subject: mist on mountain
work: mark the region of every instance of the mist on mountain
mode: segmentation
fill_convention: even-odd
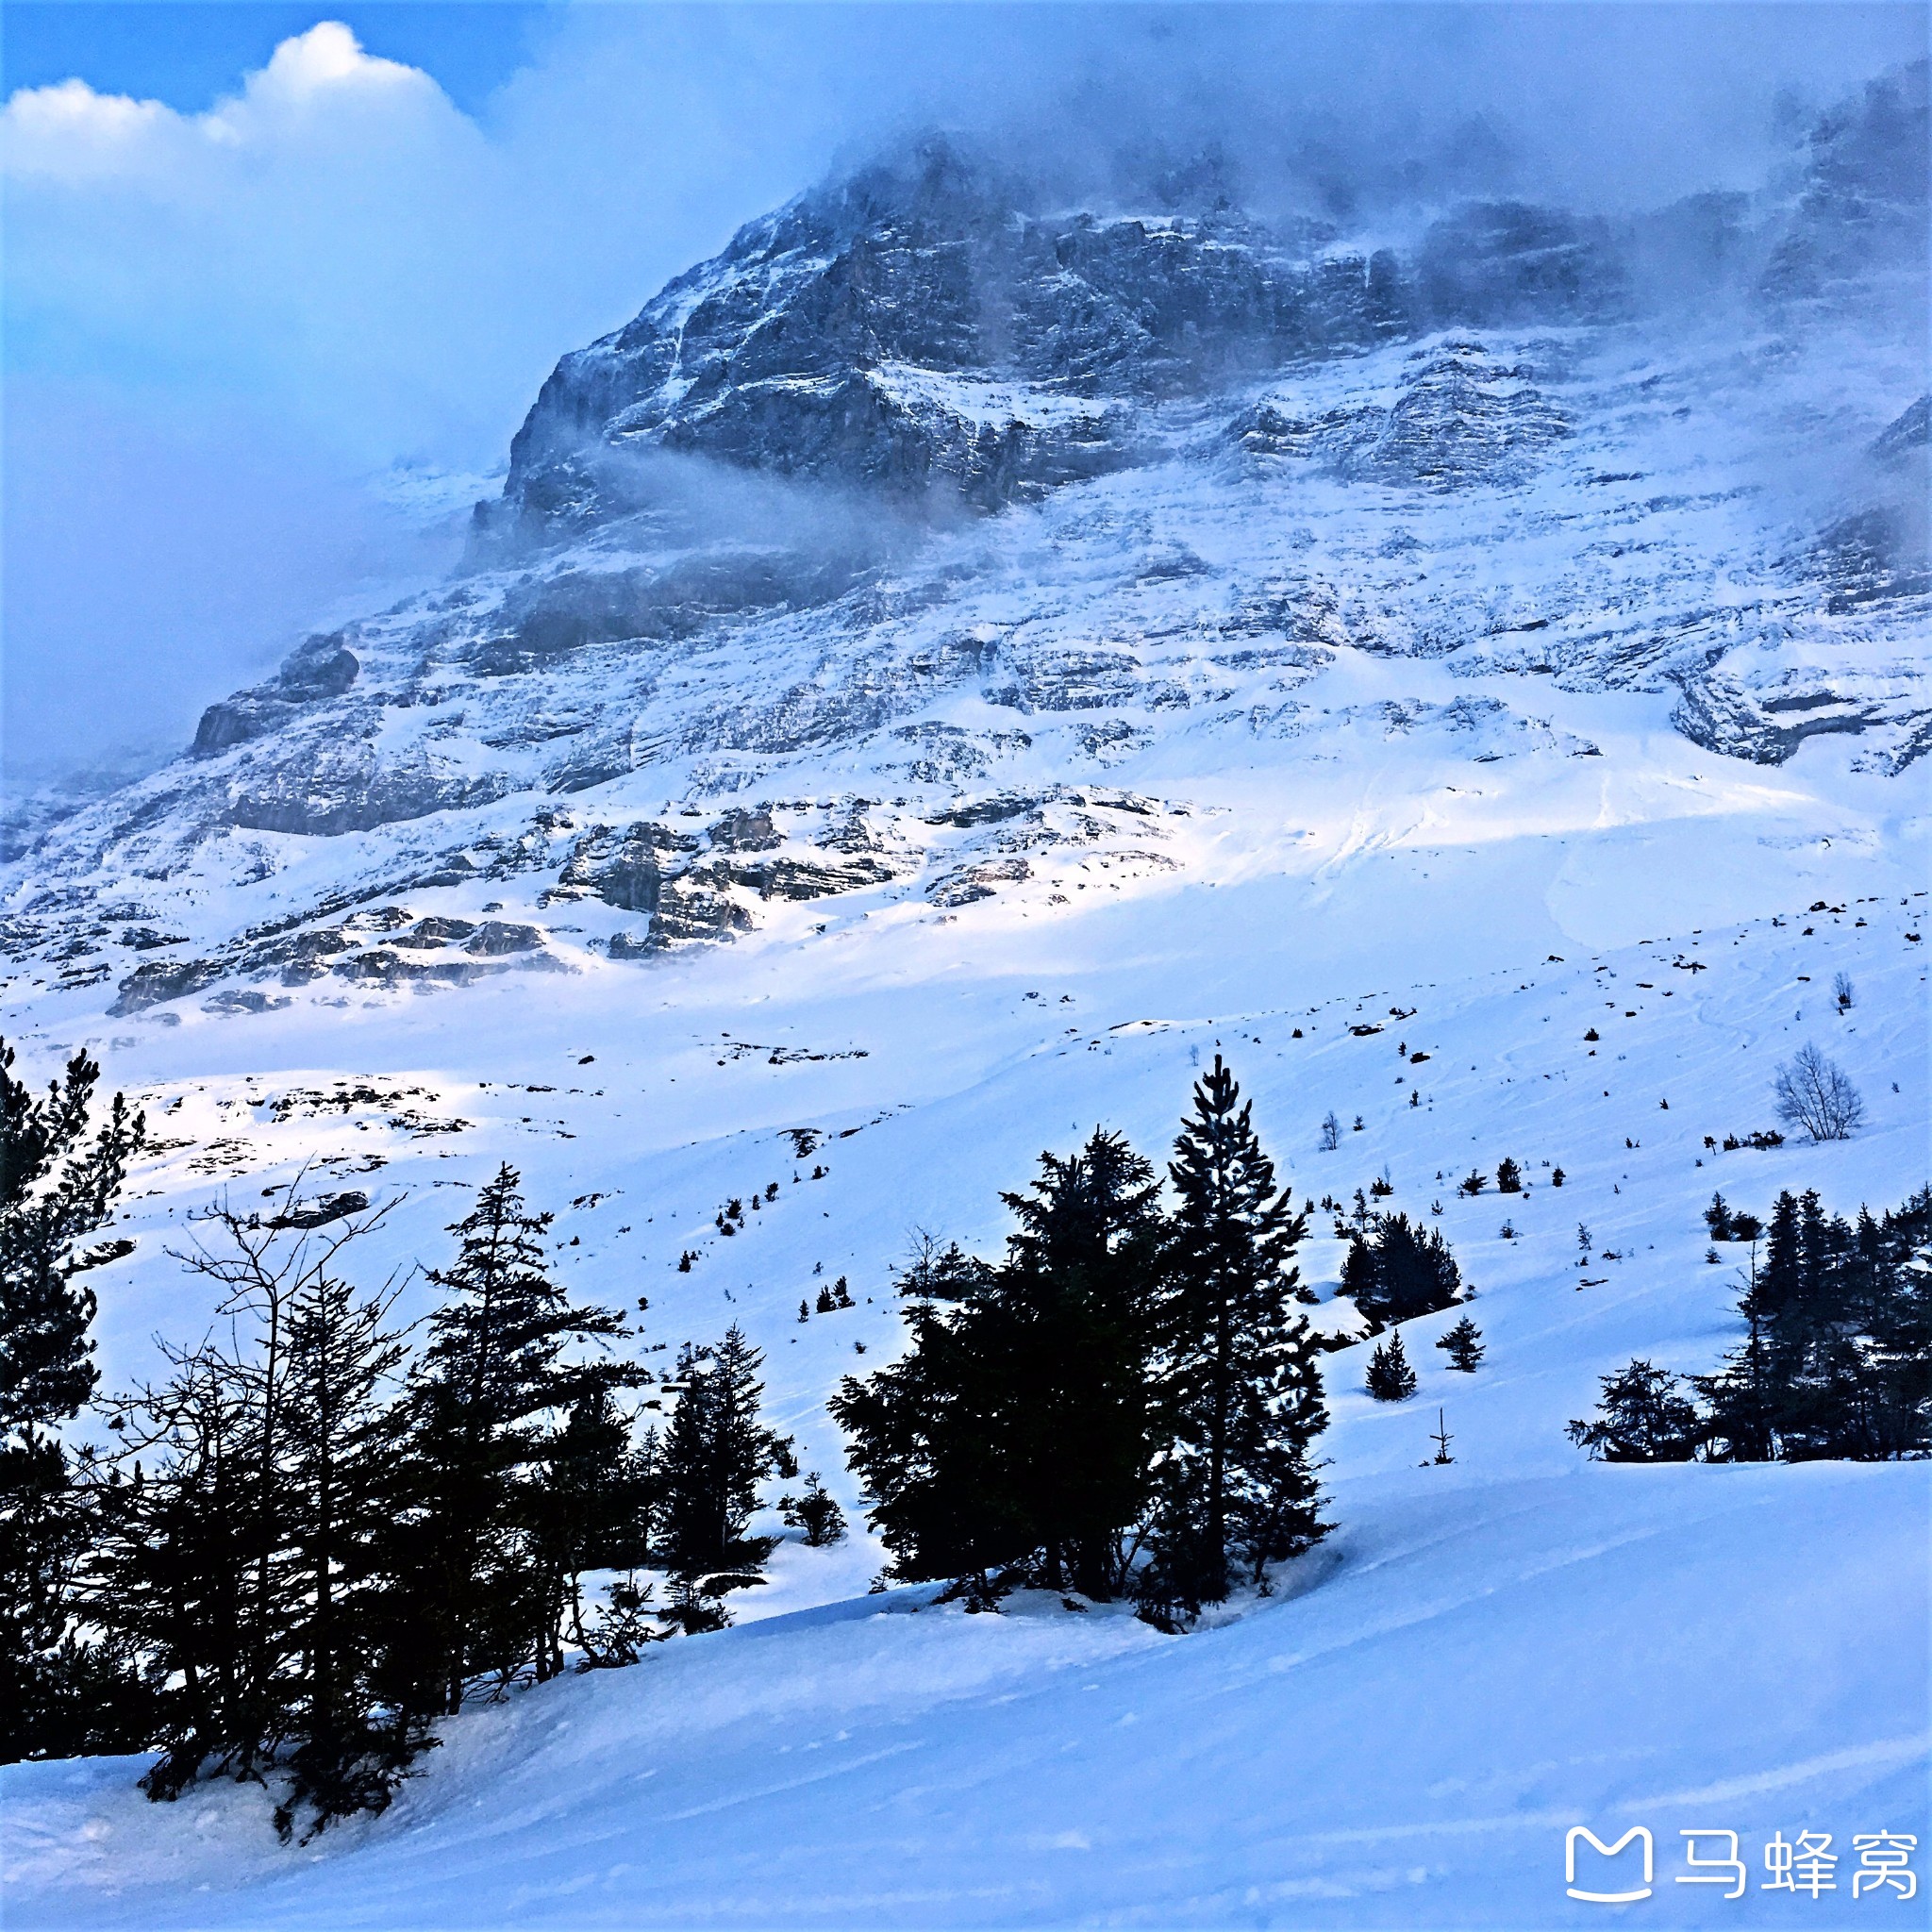
[[[95,95],[79,80],[8,103],[9,463],[7,766],[17,782],[186,731],[203,702],[425,560],[413,532],[353,504],[358,482],[405,458],[460,472],[496,461],[555,354],[630,316],[649,291],[813,178],[841,179],[934,132],[995,162],[1031,212],[1241,214],[1263,225],[1406,251],[1462,202],[1504,202],[1611,225],[1640,293],[1750,282],[1765,201],[1799,192],[1819,116],[1924,47],[1924,17],[1906,8],[943,8],[578,9],[554,22],[537,58],[472,122],[423,77],[332,26],[291,41],[237,99],[199,117]],[[31,452],[72,448],[89,489],[35,501]],[[91,423],[115,425],[106,462],[82,459]]]

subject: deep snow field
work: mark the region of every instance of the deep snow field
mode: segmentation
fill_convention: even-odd
[[[326,1006],[104,1022],[99,992],[44,996],[0,1020],[36,1077],[83,1040],[145,1108],[156,1143],[127,1191],[136,1256],[96,1275],[106,1387],[146,1369],[154,1332],[192,1337],[207,1308],[165,1251],[193,1207],[290,1181],[407,1196],[362,1264],[437,1263],[477,1180],[507,1158],[556,1221],[557,1268],[585,1296],[649,1309],[645,1346],[715,1338],[735,1319],[765,1351],[769,1407],[846,1505],[856,1534],[833,1551],[788,1542],[731,1631],[658,1646],[636,1669],[566,1680],[457,1720],[389,1815],[278,1848],[259,1792],[222,1785],[153,1807],[130,1761],[17,1766],[5,1772],[5,1923],[24,1926],[1554,1925],[1604,1915],[1564,1896],[1564,1832],[1655,1833],[1657,1880],[1639,1923],[1927,1924],[1932,1468],[1589,1465],[1563,1434],[1629,1356],[1698,1372],[1736,1341],[1740,1249],[1709,1265],[1700,1211],[1712,1191],[1762,1214],[1778,1189],[1816,1187],[1833,1211],[1894,1206],[1928,1177],[1924,787],[1857,772],[1828,738],[1774,770],[1706,754],[1669,730],[1661,697],[1549,694],[1605,756],[1435,760],[1418,746],[1189,779],[1190,815],[1167,822],[1177,873],[1061,874],[945,915],[892,889],[791,908],[731,946]],[[866,1594],[883,1554],[866,1539],[824,1397],[896,1346],[891,1274],[920,1229],[991,1251],[1007,1230],[997,1194],[1104,1123],[1158,1158],[1217,1049],[1230,1061],[1297,1196],[1349,1195],[1387,1168],[1396,1209],[1441,1215],[1489,1352],[1474,1376],[1446,1373],[1431,1342],[1452,1313],[1407,1324],[1418,1396],[1381,1406],[1362,1392],[1363,1347],[1327,1356],[1329,1541],[1186,1638],[1041,1597],[973,1617],[922,1589]],[[1852,1142],[1712,1154],[1704,1140],[1771,1125],[1774,1067],[1809,1039],[1845,1064],[1869,1104]],[[1817,1900],[1760,1890],[1765,1839],[1832,1831],[1840,1888]],[[1850,1896],[1853,1833],[1916,1832],[1920,1896]],[[1753,1870],[1745,1898],[1677,1882],[1686,1827],[1737,1829]],[[1457,1177],[1510,1154],[1526,1169],[1524,1195],[1459,1197]],[[1327,1295],[1343,1248],[1317,1214],[1302,1272]],[[858,1307],[799,1324],[798,1300],[843,1274]],[[729,1241],[711,1224],[726,1198],[780,1188]],[[1339,1150],[1316,1148],[1329,1108],[1345,1124]],[[1455,1462],[1430,1464],[1440,1407]]]

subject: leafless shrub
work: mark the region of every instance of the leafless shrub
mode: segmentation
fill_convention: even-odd
[[[1779,1065],[1774,1081],[1775,1109],[1779,1118],[1790,1125],[1802,1128],[1813,1141],[1848,1140],[1862,1121],[1864,1108],[1861,1097],[1844,1072],[1809,1041],[1801,1048],[1790,1062]]]

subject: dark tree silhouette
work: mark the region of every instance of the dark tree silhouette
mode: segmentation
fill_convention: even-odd
[[[144,1721],[141,1690],[111,1649],[83,1636],[76,1622],[78,1574],[93,1536],[90,1491],[57,1432],[75,1418],[92,1394],[98,1377],[90,1332],[96,1299],[81,1276],[133,1248],[126,1239],[82,1246],[112,1219],[128,1161],[142,1143],[144,1126],[117,1092],[98,1124],[92,1114],[100,1067],[80,1051],[66,1063],[63,1079],[39,1097],[13,1075],[14,1052],[0,1040],[0,1760],[137,1747]]]

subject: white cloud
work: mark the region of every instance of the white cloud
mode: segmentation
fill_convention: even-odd
[[[139,165],[158,142],[169,139],[179,117],[159,102],[100,94],[77,78],[16,92],[0,111],[0,151],[9,176],[49,176],[74,181],[92,179]]]
[[[165,194],[171,173],[192,167],[196,158],[254,150],[258,155],[321,117],[377,114],[423,122],[455,114],[434,79],[421,70],[365,53],[347,25],[325,21],[276,46],[267,67],[246,76],[242,93],[222,100],[205,113],[185,116],[158,101],[98,92],[78,77],[15,92],[0,109],[0,163],[13,180],[98,184],[113,176],[139,178]]]
[[[426,74],[410,66],[367,54],[345,25],[324,21],[303,35],[291,38],[277,45],[266,69],[248,77],[247,99],[305,103],[343,89],[441,92]]]
[[[487,128],[464,115],[424,71],[368,52],[342,23],[325,21],[279,44],[264,66],[202,114],[96,91],[78,79],[16,92],[0,109],[0,150],[8,220],[6,355],[10,395],[20,404],[89,387],[132,412],[207,407],[276,422],[342,471],[365,471],[408,456],[463,467],[495,462],[557,356],[629,318],[661,281],[818,172],[860,114],[857,96],[877,64],[858,57],[853,27],[827,39],[810,21],[627,8],[609,20],[569,12],[554,27],[545,60],[503,90]]]
[[[374,462],[410,447],[501,438],[508,391],[483,316],[502,289],[507,255],[491,224],[491,203],[504,192],[504,159],[425,72],[365,53],[346,25],[326,21],[283,42],[238,92],[199,115],[94,91],[79,80],[16,92],[0,110],[0,152],[8,179],[8,378],[43,374],[179,398],[199,390],[297,421],[348,461]]]

